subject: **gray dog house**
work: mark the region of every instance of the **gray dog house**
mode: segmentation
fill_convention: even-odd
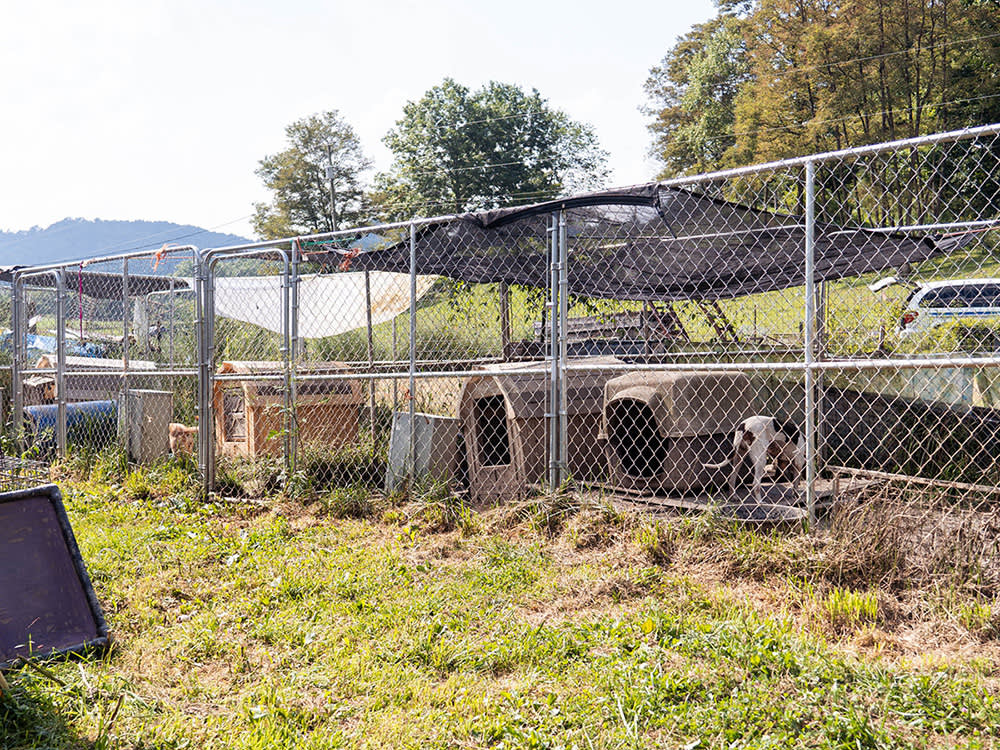
[[[550,365],[538,364],[536,372],[525,374],[506,374],[505,369],[526,369],[524,364],[488,366],[483,373],[466,379],[459,397],[459,414],[466,448],[470,493],[474,502],[494,502],[523,497],[528,486],[543,480],[547,474],[549,449],[546,415],[549,411]],[[608,372],[569,370],[567,374],[567,400],[568,468],[573,478],[580,480],[598,479],[606,473],[604,452],[599,442],[604,383],[608,377]],[[592,364],[614,364],[619,360],[605,357],[581,360]]]
[[[728,475],[726,470],[704,468],[706,463],[719,463],[730,457],[734,431],[739,422],[752,413],[752,393],[749,379],[740,373],[724,372],[669,372],[647,371],[628,374],[606,381],[603,427],[611,485],[622,489],[645,492],[684,492],[701,488]]]

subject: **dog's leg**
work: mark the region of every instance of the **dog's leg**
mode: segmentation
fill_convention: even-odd
[[[743,445],[746,432],[744,426],[742,426],[735,431],[734,436],[733,452],[731,460],[731,468],[729,482],[730,496],[735,497],[736,490],[738,479],[738,474],[742,464],[743,454]]]
[[[754,440],[750,446],[748,452],[753,468],[753,495],[757,503],[761,503],[763,499],[762,490],[762,486],[767,460],[768,442],[765,435],[756,435]]]
[[[793,490],[797,492],[799,485],[804,477],[806,446],[804,435],[800,437],[795,447],[795,452],[792,460],[793,478]]]

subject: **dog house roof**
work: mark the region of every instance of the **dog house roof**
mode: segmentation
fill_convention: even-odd
[[[312,401],[326,404],[352,402],[360,402],[362,398],[360,381],[354,379],[320,379],[307,377],[311,375],[344,374],[353,372],[345,363],[334,361],[299,364],[296,370],[296,401],[303,404]],[[217,372],[221,374],[256,376],[281,374],[283,363],[276,361],[261,361],[231,360],[220,363]],[[275,401],[283,399],[282,391],[283,383],[279,380],[269,379],[256,381],[251,379],[230,381],[243,388],[247,398],[255,398]]]
[[[751,402],[750,382],[746,376],[737,372],[703,372],[699,371],[675,372],[641,371],[627,374],[607,381],[605,388],[605,403],[610,406],[614,402],[630,399],[644,403],[652,410],[659,431],[663,437],[686,437],[730,432],[749,413]]]
[[[549,376],[551,365],[547,363],[506,363],[483,366],[483,374],[469,377],[463,386],[459,401],[500,393],[507,399],[509,412],[514,418],[544,418],[550,389]],[[607,377],[607,372],[581,370],[567,370],[567,415],[582,414],[596,414],[602,411],[603,393],[602,386]],[[587,358],[570,359],[569,363],[593,365],[597,367],[622,363],[615,357],[591,357]],[[531,370],[531,372],[508,373],[509,370]]]

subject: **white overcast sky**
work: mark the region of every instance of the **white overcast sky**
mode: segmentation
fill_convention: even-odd
[[[267,199],[254,170],[260,158],[284,148],[284,126],[298,118],[336,108],[356,129],[378,169],[390,163],[381,138],[401,115],[403,105],[449,76],[472,88],[492,79],[537,88],[550,104],[593,126],[610,157],[613,185],[650,180],[657,167],[646,155],[651,140],[640,108],[646,75],[683,32],[714,13],[710,0],[613,1],[511,0],[490,3],[467,0],[240,0],[101,0],[44,2],[0,0],[0,230],[19,230],[48,225],[66,217],[163,220],[252,236],[248,218],[254,201]]]

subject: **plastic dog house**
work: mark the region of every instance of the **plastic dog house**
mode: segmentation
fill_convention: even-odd
[[[645,371],[631,373],[608,380],[604,390],[603,427],[611,485],[625,490],[643,492],[685,492],[702,488],[728,475],[727,470],[705,468],[704,464],[721,462],[730,457],[734,431],[739,422],[752,413],[752,392],[749,379],[741,373],[692,371],[682,372]]]

